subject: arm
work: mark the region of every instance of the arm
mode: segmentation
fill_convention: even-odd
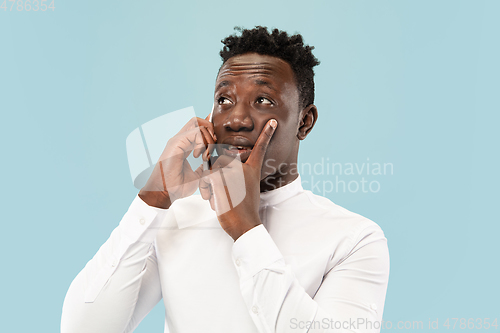
[[[134,201],[116,229],[112,232],[110,237],[72,282],[64,301],[61,324],[61,333],[86,332],[132,332],[140,322],[158,302],[162,298],[154,245],[154,240],[158,229],[168,211],[148,206],[137,196]]]
[[[293,273],[290,266],[286,264],[280,252],[263,226],[256,227],[241,236],[235,243],[233,249],[233,256],[240,279],[241,292],[256,326],[261,333],[268,332],[329,332],[338,331],[357,332],[379,332],[381,323],[389,272],[389,258],[386,240],[381,229],[375,224],[359,232],[357,239],[353,240],[352,250],[345,258],[326,273],[322,283],[314,298],[310,297],[300,285]]]
[[[195,158],[204,153],[204,161],[207,157],[207,146],[214,143],[213,125],[206,119],[192,118],[174,137],[169,140],[150,177],[111,236],[74,280],[69,289],[64,302],[61,326],[62,333],[83,332],[131,332],[158,302],[162,298],[154,242],[159,227],[168,214],[168,208],[177,199],[191,195],[197,188],[202,166],[193,171],[186,159],[192,151]]]
[[[379,332],[389,273],[389,259],[386,240],[381,229],[375,223],[357,227],[363,230],[355,230],[358,239],[350,239],[351,243],[348,254],[333,267],[325,267],[322,284],[315,296],[311,298],[300,285],[293,273],[291,266],[287,265],[282,255],[260,220],[258,211],[260,200],[260,181],[268,176],[262,170],[265,154],[270,141],[277,127],[276,119],[271,119],[264,126],[247,160],[243,163],[224,155],[218,157],[211,170],[204,173],[205,177],[200,180],[200,191],[202,198],[209,201],[222,227],[235,241],[233,249],[234,262],[240,279],[241,292],[251,316],[260,333],[277,332],[333,332],[337,321],[342,324],[346,321],[348,325],[343,325],[342,330]],[[357,319],[365,319],[375,325],[374,329],[363,329]],[[245,186],[239,186],[239,191],[228,185],[238,182],[243,172]],[[318,322],[312,329],[307,323]],[[352,320],[356,321],[356,325],[351,325]],[[331,249],[332,257],[336,249]],[[238,197],[242,199],[232,203]]]

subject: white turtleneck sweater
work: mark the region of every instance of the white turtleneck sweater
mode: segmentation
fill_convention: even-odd
[[[153,307],[162,299],[166,308],[165,332],[178,333],[201,333],[328,332],[333,331],[378,332],[381,324],[389,272],[389,257],[386,238],[378,225],[333,203],[325,198],[303,190],[299,176],[295,181],[283,187],[261,194],[260,213],[262,224],[250,230],[234,241],[221,227],[208,202],[196,195],[176,201],[168,210],[150,207],[137,196],[119,225],[71,284],[64,302],[61,326],[62,333],[132,332]]]

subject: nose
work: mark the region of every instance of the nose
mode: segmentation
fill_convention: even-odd
[[[252,131],[254,127],[254,123],[249,110],[250,106],[246,106],[242,103],[239,103],[232,108],[229,112],[223,123],[225,129],[237,132],[242,131]]]

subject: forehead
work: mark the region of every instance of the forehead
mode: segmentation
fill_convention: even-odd
[[[276,57],[254,53],[247,53],[242,55],[238,55],[230,58],[226,61],[220,69],[217,78],[217,83],[228,80],[244,78],[265,77],[274,81],[278,84],[291,84],[295,85],[295,79],[293,71],[290,65],[285,61]]]

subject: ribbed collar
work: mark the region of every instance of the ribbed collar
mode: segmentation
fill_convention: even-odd
[[[266,192],[260,193],[260,206],[276,205],[286,200],[303,191],[300,175],[296,179],[288,184],[273,190]]]

